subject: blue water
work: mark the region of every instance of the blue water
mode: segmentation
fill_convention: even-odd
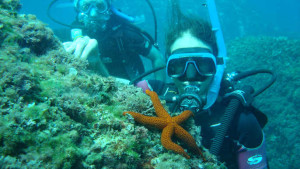
[[[45,0],[41,1],[33,0],[21,0],[22,7],[20,13],[31,14],[33,14],[37,16],[39,20],[40,20],[48,24],[52,28],[61,28],[62,26],[52,21],[47,15],[47,11],[48,5],[53,1],[51,0]],[[74,20],[75,11],[74,11],[72,2],[68,0],[59,0],[59,3],[56,4],[60,4],[55,10],[51,10],[52,13],[53,11],[53,15],[57,17],[62,21],[68,23],[69,23]]]
[[[254,35],[286,36],[291,37],[300,38],[300,4],[298,0],[289,0],[285,1],[279,0],[266,0],[262,1],[256,0],[233,0],[229,1],[221,0],[216,0],[217,7],[219,14],[225,38],[226,39],[232,39],[239,36]],[[148,30],[148,32],[153,34],[153,25],[152,16],[148,6],[143,0],[133,0],[129,1],[123,0],[115,0],[114,5],[130,15],[140,16],[142,15],[146,16],[146,24],[141,25],[142,28]],[[41,1],[33,0],[20,0],[23,6],[20,13],[31,14],[35,14],[39,19],[48,24],[53,29],[63,28],[62,26],[55,23],[48,18],[46,12],[48,5],[52,0],[45,0]],[[58,2],[51,11],[54,17],[65,23],[71,23],[74,19],[76,15],[70,0],[58,0]],[[158,20],[159,41],[163,41],[163,34],[165,27],[167,4],[159,0],[151,0],[156,11]],[[181,0],[184,2],[182,6],[188,11],[199,4],[199,0]]]

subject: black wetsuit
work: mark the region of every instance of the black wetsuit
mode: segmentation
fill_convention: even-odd
[[[234,169],[238,168],[237,163],[237,155],[238,149],[240,149],[242,144],[248,148],[256,148],[261,144],[263,137],[262,129],[267,121],[266,116],[254,107],[250,107],[246,108],[241,105],[238,109],[230,126],[227,133],[226,133],[224,141],[219,154],[219,160],[226,162],[227,167]],[[221,125],[220,122],[229,103],[230,102],[226,99],[218,99],[212,107],[208,111],[195,114],[194,118],[197,125],[201,126],[202,143],[205,148],[210,149],[213,140],[215,136],[216,132]],[[161,98],[167,100],[177,94],[177,90],[174,85],[166,84],[162,82],[154,80],[149,80],[148,82],[154,91],[156,91]],[[228,91],[226,86],[222,82],[220,93],[221,98]],[[180,110],[174,110],[175,104],[169,101],[169,105],[170,110],[178,111]]]
[[[148,55],[152,46],[151,42],[143,34],[138,28],[131,24],[126,20],[114,14],[112,14],[108,22],[107,27],[105,32],[85,32],[92,38],[94,38],[98,41],[100,53],[102,61],[105,65],[109,72],[109,74],[113,76],[131,80],[145,71],[140,55],[144,56]]]

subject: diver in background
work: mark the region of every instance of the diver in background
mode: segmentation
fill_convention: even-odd
[[[196,17],[188,17],[182,14],[180,10],[177,1],[173,0],[173,12],[172,17],[166,38],[166,51],[168,58],[166,69],[168,76],[172,78],[174,84],[168,84],[155,80],[142,81],[136,84],[144,90],[151,90],[156,91],[159,96],[170,104],[171,110],[176,111],[192,110],[194,114],[196,125],[201,125],[202,144],[213,154],[217,156],[220,161],[225,162],[227,167],[233,169],[263,169],[268,168],[264,135],[262,129],[267,122],[266,116],[251,105],[251,91],[248,92],[248,87],[243,90],[237,90],[229,77],[223,75],[225,61],[218,57],[220,53],[218,44],[216,42],[216,36],[209,23]],[[244,103],[234,105],[234,99]],[[227,112],[231,113],[232,119],[228,120]],[[229,110],[235,107],[236,111],[232,112]],[[211,90],[217,85],[218,90]]]
[[[109,76],[109,75],[124,79],[131,80],[143,73],[145,70],[140,55],[144,56],[152,61],[153,68],[157,68],[164,65],[164,59],[162,55],[159,51],[145,35],[142,31],[133,25],[134,19],[122,13],[113,7],[110,0],[74,0],[74,5],[78,14],[76,22],[84,26],[83,32],[89,36],[82,36],[82,33],[80,29],[73,29],[72,34],[73,42],[65,42],[64,46],[67,52],[74,54],[76,58],[88,59],[90,67],[95,70],[100,74],[104,76]],[[160,71],[155,73],[156,80],[164,80],[165,72]]]

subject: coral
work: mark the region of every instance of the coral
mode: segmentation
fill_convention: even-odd
[[[202,156],[203,160],[206,161],[201,151],[198,147],[195,141],[191,135],[178,124],[180,124],[189,118],[189,117],[194,114],[192,112],[188,110],[183,112],[179,115],[175,117],[171,117],[163,107],[161,104],[159,99],[156,93],[153,91],[146,90],[146,92],[151,98],[156,113],[158,117],[153,117],[145,116],[141,114],[133,112],[124,112],[123,115],[130,114],[134,119],[135,120],[143,124],[148,125],[155,126],[155,127],[163,130],[162,132],[161,139],[162,145],[167,149],[172,150],[177,153],[180,154],[189,159],[190,157],[184,150],[182,147],[172,142],[171,137],[173,136],[174,132],[176,136],[188,144],[195,153]]]

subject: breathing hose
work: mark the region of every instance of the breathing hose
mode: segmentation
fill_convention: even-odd
[[[155,47],[158,47],[157,40],[157,31],[158,33],[157,28],[157,20],[155,12],[153,6],[149,0],[146,0],[146,1],[148,4],[151,10],[153,16],[154,22],[154,30],[155,28],[154,32],[155,30],[154,36],[155,34],[154,39],[154,40],[155,44],[154,42]]]
[[[236,113],[238,108],[242,103],[241,102],[238,98],[234,97],[229,101],[229,105],[226,109],[221,121],[221,125],[219,129],[217,130],[215,138],[213,140],[210,150],[211,153],[215,155],[219,155],[220,150],[224,141],[225,136]],[[232,78],[232,81],[238,81],[247,77],[263,73],[266,73],[272,75],[272,78],[262,87],[256,91],[255,90],[255,93],[253,88],[248,86],[247,88],[243,89],[244,92],[252,95],[252,97],[256,97],[268,88],[274,83],[276,79],[276,75],[270,70],[265,69],[261,69],[259,70],[255,70],[244,72],[238,74]]]
[[[55,0],[51,1],[51,2],[48,6],[47,11],[47,15],[50,19],[56,23],[70,28],[74,28],[74,26],[67,24],[64,23],[57,20],[53,17],[52,16],[50,10],[52,7],[58,0]],[[80,29],[82,27],[81,25]],[[77,27],[78,29],[78,26]]]
[[[260,70],[255,70],[244,72],[242,72],[233,77],[232,81],[237,81],[245,78],[251,76],[264,73],[272,75],[272,77],[268,83],[267,83],[262,87],[252,94],[253,96],[254,97],[255,97],[260,94],[268,88],[275,82],[277,77],[273,71],[266,69],[258,69]]]
[[[132,80],[131,80],[129,84],[134,84],[141,80],[142,78],[150,74],[165,68],[167,66],[163,66],[156,68],[144,73]]]
[[[210,150],[211,153],[215,155],[218,155],[224,140],[225,136],[230,125],[233,119],[238,107],[239,107],[240,102],[239,100],[234,98],[235,99],[231,99],[229,103],[229,106],[226,108],[224,116],[222,118],[220,129],[218,130],[214,139],[213,140]]]

